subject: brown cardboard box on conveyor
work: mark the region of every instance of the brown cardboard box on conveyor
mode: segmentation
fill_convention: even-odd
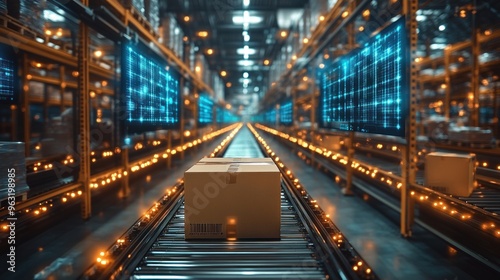
[[[184,179],[185,183],[185,239],[280,239],[281,203],[281,176],[279,170],[272,161],[267,160],[259,162],[254,161],[244,162],[202,162],[195,165],[185,172]]]

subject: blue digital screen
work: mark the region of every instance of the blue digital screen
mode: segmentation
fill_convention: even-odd
[[[293,104],[292,100],[288,100],[281,104],[280,107],[279,112],[280,124],[288,126],[293,124]]]
[[[272,109],[268,111],[267,111],[264,116],[264,122],[268,124],[276,124],[276,109]]]
[[[325,67],[319,73],[320,84],[319,123],[320,127],[405,137],[405,123],[408,111],[408,100],[409,90],[407,72],[409,51],[404,18],[401,18],[370,39],[364,46],[353,51],[332,64]]]
[[[214,103],[209,95],[205,94],[200,94],[198,100],[198,124],[203,126],[204,125],[212,124],[213,120],[213,109]]]
[[[241,121],[241,118],[237,115],[231,111],[228,110],[220,107],[217,107],[216,113],[217,115],[217,123],[221,124],[225,124],[238,122]]]
[[[129,132],[138,132],[169,128],[178,126],[180,115],[179,101],[180,97],[180,93],[178,77],[177,73],[167,65],[140,53],[133,46],[125,46],[123,56],[122,64],[123,102],[126,113],[126,125]]]
[[[14,60],[16,56],[15,55],[10,47],[2,45],[0,45],[0,103],[5,103],[10,104],[15,103],[17,99],[16,93],[16,89],[17,77],[16,79],[17,71],[17,65]]]

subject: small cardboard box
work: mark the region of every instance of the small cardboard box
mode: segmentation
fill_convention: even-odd
[[[217,163],[212,164],[206,163],[196,164],[185,172],[185,239],[280,239],[281,204],[281,179],[279,170],[273,162],[238,162],[229,164]]]
[[[205,157],[201,159],[200,158],[199,163],[243,163],[262,162],[273,163],[273,160],[270,158],[211,158]]]
[[[472,193],[474,186],[475,164],[475,156],[471,155],[437,152],[426,154],[425,161],[425,185],[430,188],[437,191],[457,196],[468,196]]]

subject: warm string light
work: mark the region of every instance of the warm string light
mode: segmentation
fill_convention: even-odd
[[[172,150],[168,149],[163,153],[153,155],[152,157],[130,164],[130,172],[136,172],[142,169],[147,168],[159,162],[160,157],[164,159],[168,158],[170,152],[172,155],[176,154],[176,150],[183,150],[180,145]],[[128,176],[128,171],[120,171],[94,178],[89,185],[91,189],[96,189],[110,184],[127,176]],[[204,142],[209,141],[218,136],[232,130],[241,128],[241,124],[234,124],[224,128],[205,135],[200,139],[193,140],[185,145],[186,149],[194,147]],[[58,198],[53,198],[40,203],[36,207],[26,208],[17,212],[20,214],[32,213],[36,216],[48,212],[49,207],[53,207],[52,200]],[[65,204],[71,200],[76,199],[83,194],[82,190],[75,190],[77,191],[68,192],[59,197],[61,203]],[[42,162],[36,162],[32,168],[35,172],[41,169],[47,169],[55,168],[53,164],[49,163],[42,165]],[[102,151],[102,158],[109,157],[121,153],[121,149],[116,147],[114,151]],[[66,165],[74,163],[74,159],[68,154],[61,163]],[[154,146],[160,145],[161,141],[154,140],[150,143]],[[144,144],[141,144],[136,147],[140,149],[144,148]],[[97,156],[96,152],[92,151],[90,156]],[[235,134],[234,130],[231,134],[231,139]],[[228,142],[227,138],[224,143]]]
[[[340,231],[336,228],[331,220],[329,215],[324,212],[316,201],[303,189],[300,192],[302,198],[306,199],[308,204],[323,222],[324,226],[332,231],[331,236],[333,242],[339,247],[346,246],[346,243]],[[302,187],[299,183],[299,179],[294,176],[293,172],[289,169],[285,169],[281,159],[277,156],[266,142],[250,124],[246,124],[267,153],[273,160],[285,173],[290,179],[296,189],[301,189]],[[371,269],[358,258],[355,262],[356,266],[353,266],[353,270],[359,273],[363,272],[367,274],[371,274]],[[258,128],[262,128],[266,131],[276,135],[280,135],[280,137],[289,139],[291,137],[286,134],[263,126],[257,125]]]
[[[304,140],[296,138],[280,131],[258,124],[255,127],[273,135],[278,136],[306,149],[308,149],[312,152],[322,155],[327,158],[336,161],[340,164],[347,165],[348,161],[346,156],[316,146]],[[442,196],[435,195],[432,198],[428,195],[419,191],[412,190],[409,195],[418,202],[427,204],[437,210],[449,215],[449,216],[462,221],[468,221],[472,219],[472,213],[461,212],[442,201]],[[388,187],[399,191],[402,187],[401,179],[391,174],[384,174],[374,167],[354,161],[351,166],[363,176],[367,176],[378,180],[383,183]],[[494,236],[500,239],[500,229],[484,227],[482,229],[488,232]],[[479,166],[485,167],[489,166],[487,162],[478,163]],[[389,149],[398,151],[400,149],[396,146],[390,146]],[[377,144],[376,148],[381,150],[385,146],[381,144]]]
[[[170,196],[178,191],[178,186],[184,182],[182,178],[177,180],[178,184],[167,190],[165,195],[162,197],[161,202],[157,202],[144,213],[136,224],[135,227],[140,228],[144,223],[149,223],[154,216],[159,212],[159,208],[168,200],[170,199]],[[207,141],[223,133],[233,130],[218,146],[210,155],[212,157],[216,156],[218,152],[226,146],[231,141],[242,126],[242,124],[236,124],[220,130],[209,134],[203,137],[203,141]],[[125,240],[128,240],[128,236],[121,236],[107,252],[101,251],[96,259],[96,263],[102,265],[108,265],[111,261],[110,259],[105,257],[111,255],[118,249],[123,249],[123,247],[127,245]],[[159,154],[155,154],[154,158],[159,158]],[[198,139],[197,142],[201,143],[201,140]]]

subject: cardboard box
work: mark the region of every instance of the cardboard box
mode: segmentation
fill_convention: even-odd
[[[203,163],[195,165],[185,172],[185,239],[280,239],[281,204],[281,179],[279,170],[274,163],[266,162],[226,163]]]
[[[235,163],[245,163],[260,162],[273,163],[273,160],[270,158],[211,158],[205,157],[201,159],[200,158],[199,163],[228,163],[226,164]]]
[[[450,153],[434,152],[426,155],[425,162],[425,185],[432,189],[440,192],[457,196],[469,196],[472,192],[474,187],[475,165],[475,155],[470,155]]]

